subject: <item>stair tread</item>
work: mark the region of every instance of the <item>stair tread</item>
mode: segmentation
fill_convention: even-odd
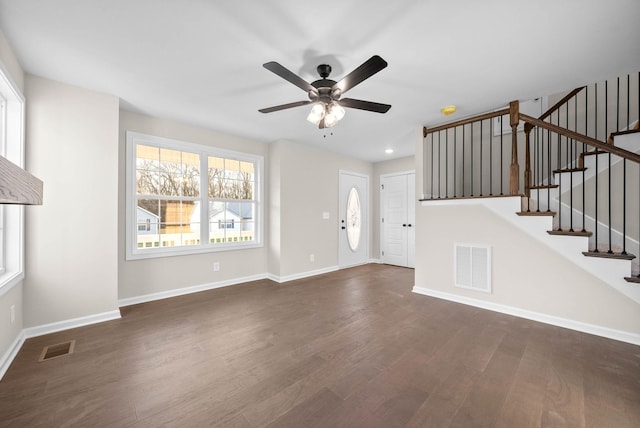
[[[601,150],[595,150],[593,151],[583,152],[581,155],[581,156],[585,156],[602,154],[609,153],[609,152]]]
[[[624,278],[627,282],[638,283],[640,284],[640,276],[632,276],[630,277],[626,277]]]
[[[626,254],[612,252],[602,251],[588,251],[581,253],[584,255],[590,257],[596,257],[607,258],[627,260],[633,260],[636,256],[628,253]]]
[[[531,186],[530,188],[531,190],[540,189],[545,189],[556,188],[560,187],[556,184],[552,184],[554,185],[547,185]]]
[[[554,211],[521,211],[516,213],[519,216],[555,216],[557,213]]]
[[[589,231],[580,231],[558,230],[552,230],[546,232],[551,235],[573,236],[590,237],[593,233]]]
[[[561,169],[557,169],[553,171],[553,173],[557,173],[574,172],[581,172],[586,170],[588,168],[583,167],[581,168],[575,168]]]

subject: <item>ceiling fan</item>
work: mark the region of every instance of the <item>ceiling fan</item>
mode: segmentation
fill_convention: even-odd
[[[338,121],[342,119],[345,113],[344,107],[381,113],[385,113],[390,109],[391,105],[349,98],[340,98],[344,93],[383,69],[389,64],[379,56],[375,55],[337,82],[328,78],[332,69],[329,64],[321,64],[316,68],[321,78],[313,82],[309,83],[283,66],[274,61],[263,64],[265,68],[307,92],[309,100],[293,102],[258,110],[263,113],[267,113],[310,104],[314,104],[306,120],[317,125],[320,129],[334,126]]]

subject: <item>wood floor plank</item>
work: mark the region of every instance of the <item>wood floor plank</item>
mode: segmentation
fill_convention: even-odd
[[[265,280],[122,308],[122,319],[27,339],[0,384],[0,426],[125,426],[129,427],[186,426],[255,427],[274,426],[327,427],[569,426],[640,427],[640,347],[412,293],[414,279],[412,269],[372,264],[280,284]],[[76,340],[75,353],[42,363],[36,362],[44,346]]]
[[[464,365],[458,365],[451,370],[446,378],[441,383],[434,387],[427,399],[415,413],[406,425],[409,428],[434,427],[446,427],[450,425],[460,406],[462,405],[480,373],[476,370],[470,368]]]
[[[517,331],[513,331],[505,336],[494,353],[488,365],[478,378],[465,400],[458,410],[450,425],[452,427],[487,426],[494,426],[512,382],[527,342],[527,335]]]

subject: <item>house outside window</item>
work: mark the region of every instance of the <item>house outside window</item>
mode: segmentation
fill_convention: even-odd
[[[262,210],[260,196],[262,192],[262,157],[131,132],[127,132],[127,259],[133,259],[256,247],[262,245]]]

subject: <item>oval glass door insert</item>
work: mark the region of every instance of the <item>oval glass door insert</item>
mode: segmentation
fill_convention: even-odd
[[[350,249],[355,252],[358,248],[360,242],[361,230],[361,210],[359,194],[356,188],[352,187],[348,194],[346,210],[346,215],[347,221],[346,228],[348,244]]]

